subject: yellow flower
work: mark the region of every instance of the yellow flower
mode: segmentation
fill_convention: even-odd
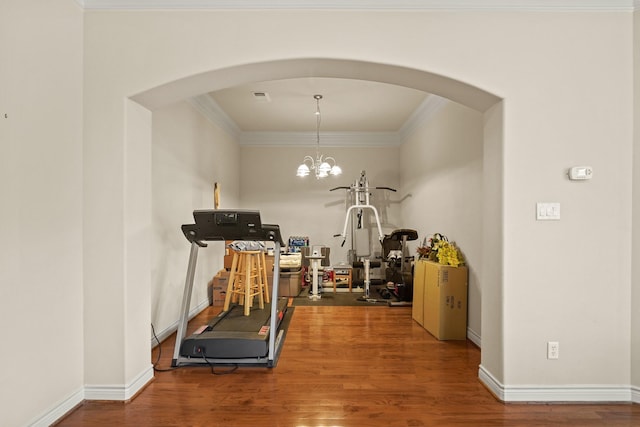
[[[441,241],[439,247],[437,254],[438,262],[443,265],[450,265],[456,267],[464,264],[464,261],[462,260],[462,256],[454,244],[450,243],[446,241]]]

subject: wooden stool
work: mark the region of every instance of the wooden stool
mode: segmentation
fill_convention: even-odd
[[[264,309],[264,301],[269,302],[266,268],[266,259],[263,251],[235,251],[234,253],[224,305],[223,311],[228,311],[231,302],[237,303],[244,305],[244,315],[249,316],[253,301],[254,296],[258,295],[259,305],[260,309]]]

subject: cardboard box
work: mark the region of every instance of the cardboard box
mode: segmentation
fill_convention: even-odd
[[[424,327],[424,294],[426,265],[426,261],[420,260],[415,263],[414,271],[413,290],[412,314],[412,318],[419,324]]]
[[[467,305],[468,283],[468,271],[466,267],[447,266],[427,260],[424,264],[425,271],[424,294],[424,328],[440,340],[465,340],[467,336]]]
[[[278,297],[293,297],[298,296],[302,288],[302,281],[301,271],[296,272],[282,272],[280,276],[278,293]],[[267,277],[269,294],[270,298],[272,297],[273,285],[273,272],[268,272]]]
[[[293,297],[298,296],[301,290],[302,282],[301,270],[294,272],[280,272],[278,295],[282,297]]]
[[[274,263],[274,255],[270,255],[266,254],[265,257],[266,264],[265,266],[267,274],[271,273],[272,274],[273,273]]]
[[[228,271],[230,271],[232,264],[234,253],[227,245],[233,242],[234,241],[225,241],[225,245],[224,264],[224,269]]]
[[[228,284],[229,276],[229,272],[225,270],[221,270],[214,277],[211,281],[208,288],[209,300],[209,304],[215,306],[223,306],[225,301]]]

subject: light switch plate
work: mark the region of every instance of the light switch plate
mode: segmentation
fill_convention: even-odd
[[[560,220],[560,202],[538,202],[536,205],[536,220]]]

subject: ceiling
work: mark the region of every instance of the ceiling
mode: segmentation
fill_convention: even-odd
[[[318,93],[324,97],[320,100],[321,121],[320,132],[398,132],[427,98],[427,93],[409,88],[376,82],[348,79],[326,78],[298,78],[292,79],[254,83],[213,92],[208,94],[241,132],[307,132],[316,130],[316,101],[313,96]]]

